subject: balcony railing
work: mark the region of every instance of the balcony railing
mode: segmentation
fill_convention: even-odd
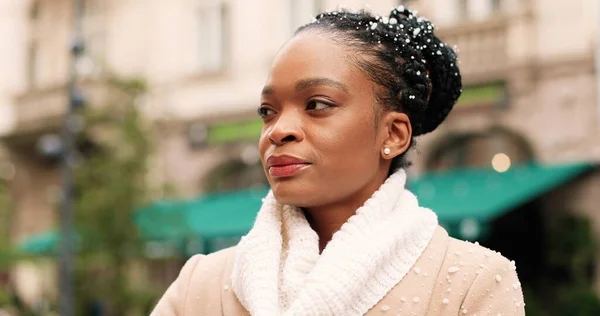
[[[59,85],[39,90],[30,90],[25,92],[16,98],[15,107],[15,128],[17,133],[34,133],[45,130],[59,127],[69,105],[69,97],[66,84]],[[99,81],[88,81],[81,84],[82,90],[86,99],[91,101],[94,106],[104,104],[110,92],[109,88],[106,84]]]
[[[66,112],[69,100],[66,87],[54,87],[42,90],[32,90],[24,93],[16,98],[15,107],[15,126],[18,132],[30,132],[44,129],[50,127],[57,127],[60,123],[60,119]]]
[[[503,80],[509,65],[508,52],[508,24],[506,18],[499,17],[490,20],[479,22],[469,22],[443,28],[439,29],[437,33],[444,41],[457,50],[459,58],[459,65],[463,79],[466,84]]]

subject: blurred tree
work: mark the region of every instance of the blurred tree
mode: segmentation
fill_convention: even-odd
[[[3,271],[5,271],[12,261],[10,255],[11,251],[10,234],[10,225],[12,218],[12,207],[10,202],[8,184],[8,180],[3,175],[2,169],[0,172],[0,276]],[[0,156],[0,169],[5,162],[2,156]],[[0,277],[0,286],[1,284],[1,275]]]
[[[592,224],[588,218],[570,215],[559,215],[552,223],[548,241],[551,246],[548,253],[550,266],[564,277],[568,282],[578,286],[592,286],[594,268],[596,253],[598,249],[594,236]]]
[[[139,309],[151,299],[145,295],[144,277],[135,278],[134,267],[143,261],[143,246],[138,232],[132,220],[133,212],[144,204],[149,197],[149,188],[147,180],[148,159],[151,153],[150,128],[146,126],[137,105],[145,92],[145,84],[138,80],[127,81],[112,78],[107,82],[111,93],[107,103],[84,108],[82,115],[86,126],[79,136],[79,142],[90,144],[77,161],[76,174],[76,224],[78,251],[75,282],[78,315],[102,315],[108,313],[112,315],[147,314],[147,311]]]
[[[5,307],[12,304],[13,299],[12,290],[9,286],[9,271],[16,258],[16,254],[11,246],[11,227],[13,211],[13,206],[11,202],[9,186],[10,176],[12,166],[0,151],[0,307]]]
[[[10,232],[9,228],[10,212],[10,208],[8,204],[8,200],[7,185],[5,180],[0,174],[0,308],[10,304],[10,293],[7,287],[7,282],[6,278],[11,260],[9,253],[10,253]],[[0,165],[2,162],[2,158],[0,158]]]
[[[538,272],[537,281],[529,285],[525,292],[526,311],[527,315],[593,316],[600,315],[600,299],[593,289],[593,284],[596,259],[598,248],[591,222],[588,218],[575,215],[570,212],[552,214],[546,234],[545,261],[546,265]]]

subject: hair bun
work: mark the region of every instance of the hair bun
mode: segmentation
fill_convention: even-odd
[[[457,64],[457,54],[453,49],[441,41],[434,33],[434,25],[428,20],[417,15],[401,6],[392,10],[388,18],[391,22],[400,24],[401,29],[410,36],[410,40],[406,44],[421,52],[431,83],[431,93],[425,106],[409,109],[413,126],[413,132],[415,136],[426,134],[436,129],[444,120],[450,112],[461,94],[462,88],[461,74]]]

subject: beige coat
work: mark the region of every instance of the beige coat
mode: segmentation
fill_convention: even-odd
[[[440,227],[435,233],[429,245],[408,274],[376,305],[365,315],[495,315],[525,315],[522,292],[513,263],[499,254],[485,248],[449,237],[446,231]],[[235,248],[230,248],[208,255],[196,255],[185,264],[179,276],[172,284],[158,303],[151,316],[171,316],[214,315],[241,316],[249,314],[240,303],[229,286]]]

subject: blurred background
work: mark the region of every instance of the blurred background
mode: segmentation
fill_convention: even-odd
[[[340,2],[329,0],[0,0],[0,295],[0,315],[146,315],[192,254],[208,253],[234,245],[249,229],[268,189],[256,146],[262,123],[256,114],[260,91],[277,50],[299,26],[310,21],[317,12],[337,8]],[[422,203],[437,212],[441,223],[455,238],[476,241],[515,260],[525,293],[527,315],[600,315],[600,168],[600,32],[600,7],[597,0],[550,1],[532,0],[370,0],[366,8],[385,15],[393,6],[404,5],[435,22],[438,36],[457,49],[464,81],[463,95],[446,121],[435,133],[422,137],[413,153],[409,184]],[[345,0],[342,4],[351,9],[365,8],[365,0]]]

